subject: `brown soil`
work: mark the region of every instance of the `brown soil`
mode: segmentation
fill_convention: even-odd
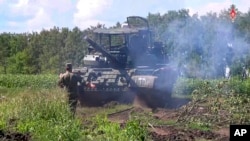
[[[150,137],[155,141],[192,141],[200,140],[221,141],[228,141],[229,139],[229,128],[222,128],[217,130],[209,131],[204,131],[192,129],[188,129],[184,127],[179,126],[167,125],[153,125],[149,124],[148,129]],[[185,99],[174,98],[168,108],[158,108],[153,110],[153,112],[151,108],[152,116],[153,118],[157,120],[166,121],[177,121],[180,115],[181,107],[189,102],[189,100]],[[138,103],[137,102],[133,109],[131,108],[114,113],[108,115],[109,120],[113,122],[117,122],[123,125],[128,121],[131,115],[131,113],[146,113],[150,111],[148,107],[139,106],[137,105]],[[196,111],[202,113],[204,109],[200,108],[201,111]]]
[[[157,109],[156,111],[155,109],[153,116],[155,119],[166,120],[166,121],[169,120],[176,120],[178,117],[178,111],[175,109]]]
[[[1,129],[0,132],[0,140],[3,141],[30,141],[31,139],[31,135],[28,133],[25,134],[13,132],[3,132]]]
[[[205,140],[222,141],[227,141],[229,140],[229,136],[223,135],[215,132],[209,131],[203,131],[188,129],[178,129],[172,126],[164,126],[162,127],[153,127],[150,129],[149,130],[150,135],[154,141],[163,141],[167,140],[172,141],[193,141],[201,139]]]
[[[108,117],[110,121],[115,122],[122,124],[126,123],[127,120],[128,122],[130,114],[132,110],[133,109],[135,108],[130,108],[125,110],[124,110],[114,113],[108,114]]]
[[[227,128],[222,128],[216,131],[215,132],[221,135],[230,136],[230,132],[228,131],[231,129]]]

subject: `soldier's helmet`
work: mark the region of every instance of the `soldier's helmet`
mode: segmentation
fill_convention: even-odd
[[[70,63],[66,63],[66,69],[68,70],[72,70],[72,64]]]

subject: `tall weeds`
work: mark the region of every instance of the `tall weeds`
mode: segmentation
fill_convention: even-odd
[[[1,110],[0,119],[0,129],[3,129],[7,131],[29,133],[31,133],[33,140],[40,140],[44,141],[48,140],[75,140],[80,139],[81,133],[81,127],[80,120],[73,118],[68,107],[66,100],[66,94],[62,91],[58,89],[52,90],[38,90],[40,91],[25,90],[13,97],[7,97],[1,100],[0,105],[0,112]]]

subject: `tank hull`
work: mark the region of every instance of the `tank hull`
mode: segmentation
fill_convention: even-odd
[[[166,107],[171,100],[172,89],[177,78],[177,74],[175,70],[168,67],[159,69],[155,69],[148,71],[135,69],[125,70],[121,70],[109,68],[103,69],[91,68],[88,72],[83,74],[82,76],[84,83],[79,86],[79,99],[82,106],[102,106],[112,101],[116,101],[120,103],[132,104],[133,103],[144,105],[151,108],[155,108],[159,107],[163,108]]]
[[[158,107],[162,108],[166,107],[171,100],[171,90],[167,91],[163,91],[150,88],[128,88],[127,90],[121,91],[102,91],[98,90],[86,91],[86,90],[79,93],[79,99],[82,107],[83,106],[91,106],[89,107],[96,106],[102,106],[110,102],[114,101],[125,104],[133,104],[145,107],[153,108],[153,109]]]
[[[110,102],[115,101],[121,103],[127,104],[131,104],[133,102],[135,94],[131,91],[128,88],[127,90],[119,91],[110,90],[106,91],[100,90],[84,90],[79,93],[79,99],[81,106],[91,106],[89,107],[96,106],[102,106]]]

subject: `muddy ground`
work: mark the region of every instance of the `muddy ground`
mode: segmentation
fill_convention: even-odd
[[[1,130],[0,131],[0,141],[27,141],[31,140],[31,135],[27,133],[27,134],[12,132],[5,132]]]
[[[222,128],[217,130],[211,131],[206,131],[194,129],[188,129],[185,127],[182,128],[180,125],[176,126],[171,124],[170,125],[162,123],[164,124],[160,124],[154,125],[149,123],[148,126],[149,135],[151,136],[152,140],[157,141],[193,141],[200,140],[205,141],[209,140],[214,141],[228,141],[229,139],[229,129],[227,128]],[[128,120],[132,112],[140,113],[147,112],[148,112],[148,109],[144,109],[137,107],[131,109],[125,110],[121,112],[115,113],[113,113],[108,116],[110,120],[110,121],[117,122],[123,124]],[[178,111],[173,109],[156,109],[158,110],[154,111],[151,118],[153,118],[156,120],[166,121],[172,121],[177,120],[178,116]]]
[[[182,98],[172,98],[171,103],[165,108],[161,108],[153,109],[141,104],[136,101],[130,106],[126,108],[122,108],[113,112],[108,112],[108,119],[112,122],[120,123],[122,127],[133,115],[144,119],[148,119],[148,132],[153,141],[229,141],[229,126],[219,127],[212,128],[211,130],[203,130],[190,128],[186,126],[182,125],[182,123],[178,123],[179,118],[183,109],[183,106],[187,105],[190,101],[190,99]],[[115,102],[110,102],[102,107],[92,108],[90,111],[83,107],[82,109],[83,119],[89,116],[93,116],[104,109],[119,109],[119,103]],[[94,114],[85,114],[87,113],[91,113],[92,110]],[[77,109],[81,111],[81,108]],[[197,109],[197,113],[198,111],[200,109]]]

